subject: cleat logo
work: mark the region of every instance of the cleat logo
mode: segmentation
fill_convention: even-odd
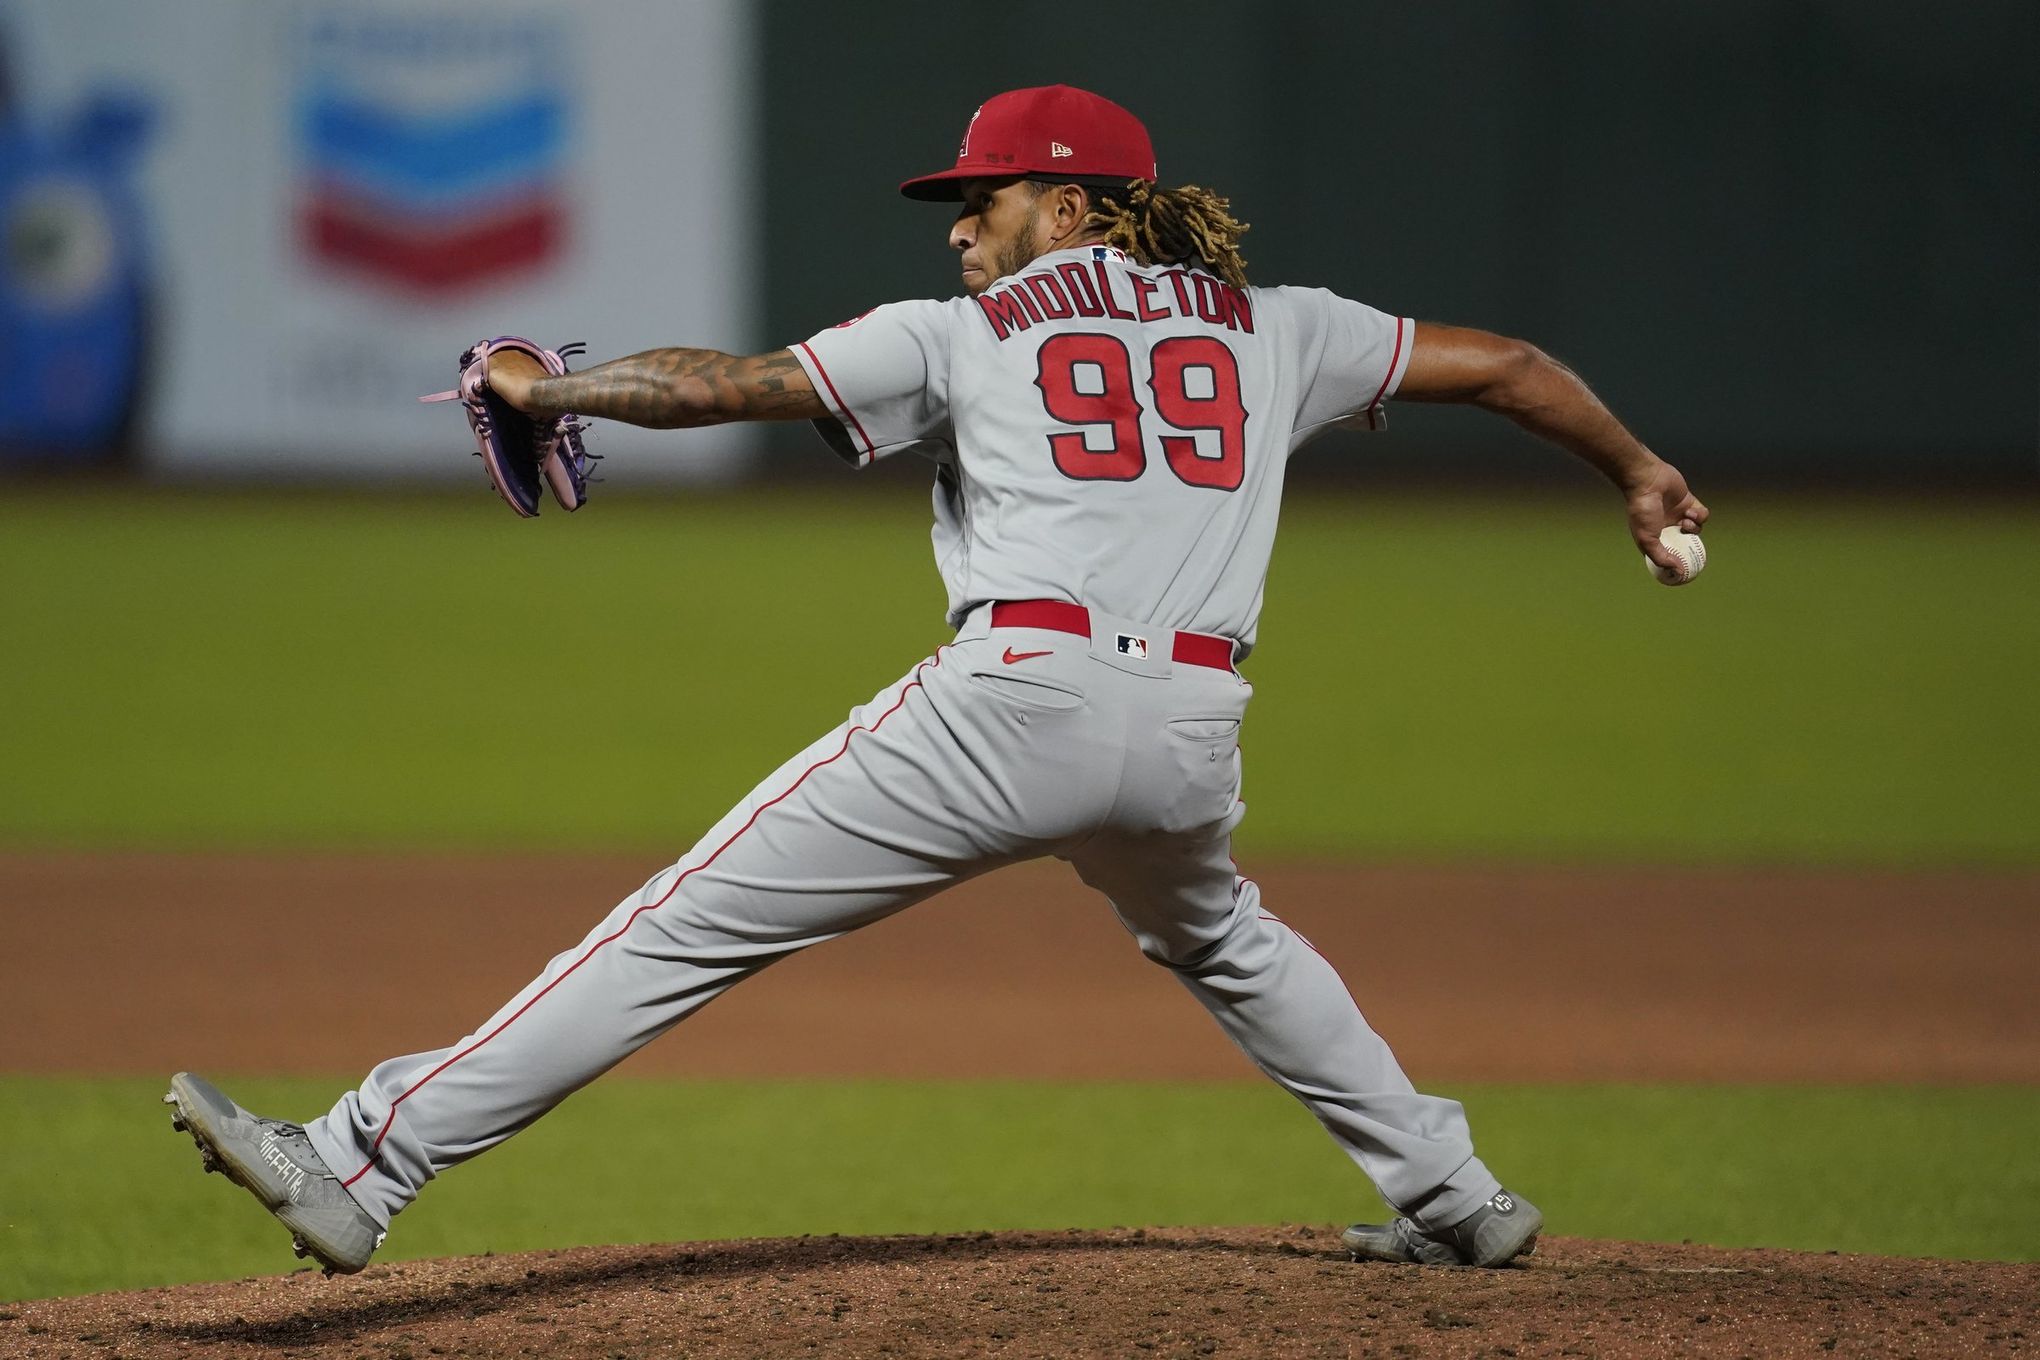
[[[265,1134],[260,1150],[261,1159],[278,1174],[283,1182],[286,1193],[292,1203],[300,1203],[302,1190],[308,1174],[284,1153],[273,1134]]]
[[[1488,1201],[1496,1211],[1505,1214],[1512,1213],[1516,1208],[1515,1202],[1511,1196],[1505,1192],[1499,1192]]]

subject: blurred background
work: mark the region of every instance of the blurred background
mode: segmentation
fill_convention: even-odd
[[[897,181],[948,164],[973,109],[1002,88],[1071,82],[1127,104],[1155,133],[1163,178],[1230,194],[1256,281],[1324,285],[1393,312],[1524,335],[1572,365],[1714,508],[1707,576],[1668,592],[1639,571],[1614,499],[1590,472],[1479,412],[1396,407],[1387,436],[1330,435],[1297,457],[1257,653],[1242,858],[1339,965],[1419,1080],[1464,1095],[1491,1150],[1567,1232],[2035,1258],[2040,1169],[2014,1149],[2040,1125],[2040,738],[2029,678],[2040,669],[2040,7],[1824,0],[1136,3],[1109,10],[776,0],[492,0],[0,0],[0,787],[0,1126],[66,1108],[136,1184],[87,1187],[25,1159],[0,1171],[0,1298],[282,1267],[264,1235],[131,1114],[172,1066],[264,1075],[307,1115],[394,1045],[447,1043],[794,751],[943,640],[922,463],[848,471],[801,425],[670,434],[597,426],[602,481],[586,511],[520,523],[493,499],[455,411],[419,405],[476,337],[512,331],[607,358],[660,344],[774,349],[889,300],[954,291],[945,209],[899,198]],[[1350,1170],[1219,1042],[1062,875],[843,945],[840,964],[794,962],[662,1045],[642,1084],[575,1103],[407,1217],[404,1253],[695,1235],[1331,1217],[1360,1193]],[[648,1138],[667,1128],[726,1170],[715,1193],[591,1187],[577,1117]],[[227,1245],[165,1258],[119,1239],[88,1207],[118,1194],[217,1219]],[[1504,946],[1523,978],[1470,1013],[1437,991]],[[244,1045],[248,999],[321,1020]],[[1217,1126],[1259,1154],[1214,1180],[1200,1132]],[[559,1209],[512,1223],[486,1207],[540,1196]],[[1817,1149],[1766,1133],[1849,1129]],[[950,986],[962,961],[1010,980]],[[1050,1009],[1088,1038],[1042,1040]]]
[[[450,478],[442,416],[407,404],[460,337],[507,328],[587,341],[597,356],[681,341],[737,349],[782,345],[882,301],[953,291],[943,210],[898,199],[897,180],[951,161],[957,134],[981,99],[1002,87],[1062,81],[1100,90],[1140,113],[1156,133],[1164,179],[1219,187],[1248,221],[1258,278],[1329,286],[1387,309],[1530,335],[1592,377],[1647,436],[1719,482],[2031,486],[2036,474],[2036,197],[2032,6],[1985,1],[1949,7],[1759,0],[1617,9],[1586,3],[1132,5],[1110,24],[1076,24],[1018,7],[963,17],[938,4],[618,3],[570,14],[545,4],[18,1],[5,7],[6,330],[17,455],[88,460],[125,448],[154,473]],[[1512,477],[1536,463],[1495,423],[1430,411],[1365,461],[1383,470]],[[801,430],[688,439],[684,457],[617,459],[618,487],[656,478],[741,478],[774,450],[816,467]],[[1305,461],[1314,469],[1354,461],[1327,447]],[[616,452],[653,446],[612,430]]]

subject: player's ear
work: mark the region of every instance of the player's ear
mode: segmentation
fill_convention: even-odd
[[[1054,189],[1053,221],[1057,240],[1072,233],[1082,226],[1090,210],[1089,191],[1082,186],[1074,184],[1060,184]]]

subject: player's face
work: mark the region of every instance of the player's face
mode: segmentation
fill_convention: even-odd
[[[971,179],[963,182],[964,206],[949,235],[949,245],[960,253],[963,285],[968,294],[978,295],[998,279],[1018,272],[1043,253],[1039,195],[1034,185],[1019,179]]]

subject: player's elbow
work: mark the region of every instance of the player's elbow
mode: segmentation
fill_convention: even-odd
[[[1546,404],[1553,381],[1568,372],[1564,367],[1535,345],[1521,339],[1497,336],[1487,355],[1487,371],[1473,398],[1476,405],[1506,416],[1517,417]]]
[[[1472,404],[1496,410],[1508,411],[1535,386],[1540,372],[1552,362],[1535,346],[1526,341],[1478,329],[1418,323],[1411,355],[1398,395],[1409,400]]]

